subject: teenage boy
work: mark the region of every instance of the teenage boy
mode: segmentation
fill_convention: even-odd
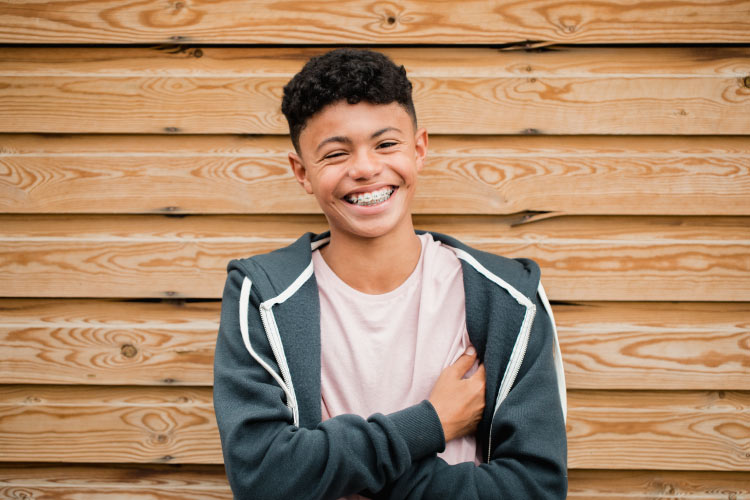
[[[236,499],[335,499],[344,497],[472,499],[477,498],[565,498],[566,489],[565,389],[552,313],[539,281],[539,267],[528,259],[510,259],[477,251],[447,236],[413,230],[410,207],[428,146],[427,132],[418,126],[406,72],[380,53],[341,48],[310,60],[285,88],[282,109],[288,121],[295,152],[288,154],[293,173],[306,192],[316,197],[331,230],[321,235],[306,234],[285,249],[229,263],[215,358],[214,402],[228,477]]]

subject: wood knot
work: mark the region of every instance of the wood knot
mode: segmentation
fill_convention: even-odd
[[[121,348],[121,354],[126,357],[130,358],[134,357],[137,353],[137,348],[131,344],[124,344]]]
[[[167,436],[163,434],[158,434],[156,437],[157,442],[161,443],[165,443],[167,440]]]
[[[387,19],[387,23],[390,24],[395,24],[396,22],[396,18],[393,16],[389,16]]]
[[[203,52],[202,49],[198,48],[193,51],[193,55],[195,58],[199,58],[203,56]]]
[[[743,84],[746,88],[750,88],[750,76],[746,76],[743,80]]]

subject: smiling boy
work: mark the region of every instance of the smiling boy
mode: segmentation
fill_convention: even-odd
[[[474,250],[447,236],[414,230],[410,208],[428,147],[427,131],[418,127],[406,72],[380,53],[342,48],[310,60],[286,87],[282,109],[288,121],[295,152],[288,154],[292,171],[306,192],[316,197],[331,230],[321,235],[306,234],[286,249],[229,263],[215,361],[214,402],[227,472],[235,498],[334,499],[362,495],[379,498],[565,498],[566,490],[565,389],[552,314],[539,280],[539,267],[528,259],[508,259]]]

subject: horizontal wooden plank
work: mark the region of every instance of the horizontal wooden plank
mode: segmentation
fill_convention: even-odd
[[[620,49],[566,48],[547,53],[505,52],[489,49],[411,49],[388,49],[396,62],[404,64],[413,80],[415,105],[420,122],[433,134],[595,134],[740,135],[749,134],[750,90],[746,84],[750,65],[749,48],[675,49]],[[280,112],[281,88],[308,57],[324,49],[232,49],[207,47],[185,53],[139,48],[127,49],[1,48],[0,58],[0,105],[5,113],[0,132],[92,133],[194,133],[287,134],[287,124]],[[227,70],[228,63],[247,55],[240,68]],[[622,56],[625,64],[613,64]],[[164,58],[172,60],[161,69]]]
[[[0,216],[0,295],[8,297],[219,298],[223,289],[226,265],[230,259],[265,252],[289,243],[306,231],[320,232],[326,228],[323,218],[312,216],[266,217],[206,216],[197,217],[123,216]],[[634,217],[558,217],[528,222],[535,218],[521,215],[510,217],[418,217],[416,227],[451,234],[478,248],[512,257],[534,258],[542,268],[544,284],[553,300],[750,301],[749,227],[746,218]]]
[[[554,304],[553,310],[560,340],[568,388],[577,389],[735,389],[750,390],[750,304],[706,303],[592,303]]]
[[[175,465],[93,464],[89,465],[21,463],[17,464],[0,464],[0,497],[29,500],[37,500],[53,498],[59,500],[103,499],[156,500],[191,500],[218,499],[232,500],[232,494],[225,475],[224,467],[220,465]]]
[[[539,50],[510,51],[485,47],[373,47],[405,67],[410,78],[427,78],[444,79],[461,75],[469,78],[552,77],[651,77],[660,75],[672,77],[737,78],[749,73],[748,48],[743,46],[627,47],[588,47],[554,46]],[[56,47],[0,46],[0,75],[23,77],[85,77],[89,76],[135,78],[158,77],[233,78],[292,77],[309,58],[328,52],[331,47],[205,47],[162,45],[148,48],[128,47]]]
[[[29,386],[7,386],[0,386],[0,447],[3,451],[0,461],[109,462],[200,463],[222,463],[219,435],[215,419],[210,389],[172,388],[176,390],[137,387]]]
[[[414,213],[507,214],[529,210],[571,214],[723,215],[750,215],[750,141],[745,137],[673,137],[521,136],[435,136],[430,139],[430,150],[415,201]],[[87,136],[49,136],[0,134],[0,166],[5,172],[0,178],[0,212],[14,213],[321,213],[313,198],[305,194],[291,174],[286,156],[292,145],[283,137],[103,135]]]
[[[736,470],[747,471],[750,455],[750,392],[738,392],[657,391],[649,392],[607,391],[569,391],[568,396],[568,462],[570,468],[610,469],[649,469],[658,468],[680,470]]]
[[[126,490],[129,500],[232,499],[223,466],[218,465],[194,465],[108,464],[96,465],[19,463],[0,465],[0,495],[10,498],[25,498],[29,500],[48,498],[62,500],[86,498],[119,498]],[[750,498],[750,478],[744,472],[668,471],[612,471],[573,469],[569,471],[568,498],[597,500],[624,498],[640,500],[677,497],[689,500],[724,498],[743,500]]]
[[[641,500],[670,499],[678,498],[689,500],[703,500],[724,498],[738,500],[750,500],[750,476],[745,472],[656,471],[613,471],[591,470],[569,470],[568,498],[580,500],[600,500],[618,498]]]
[[[201,463],[222,463],[221,450],[213,412],[210,389],[121,387],[0,386],[0,445],[4,451],[0,461],[19,461]],[[746,392],[677,392],[571,391],[569,397],[568,440],[569,468],[607,469],[708,470],[746,470],[750,445],[750,430],[747,425],[750,414],[750,394]]]
[[[220,302],[141,302],[66,300],[42,300],[0,299],[0,343],[3,347],[3,361],[0,365],[0,380],[4,383],[87,384],[114,385],[181,385],[210,386],[213,382],[213,356],[219,322]]]
[[[86,1],[70,4],[60,0],[32,1],[4,0],[0,5],[0,43],[257,43],[274,44],[312,43],[337,44],[410,43],[494,44],[533,40],[542,40],[569,43],[729,43],[750,41],[750,4],[747,0],[631,1],[626,4],[613,0],[558,3],[552,0],[537,0],[526,2],[486,2],[478,0],[463,1],[459,10],[450,2],[430,2],[426,0],[405,0],[397,4],[355,0],[340,2],[300,2],[224,0],[208,2],[197,0],[162,4],[124,4],[113,1]]]
[[[213,349],[218,328],[220,303],[175,301],[155,302],[43,299],[1,299],[0,343],[3,347],[3,361],[0,365],[0,382],[20,384],[171,385],[208,386],[212,384]],[[630,303],[591,302],[554,304],[553,308],[561,344],[568,389],[697,389],[750,390],[750,305],[742,303]]]

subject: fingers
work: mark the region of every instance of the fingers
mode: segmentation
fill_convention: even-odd
[[[486,378],[486,373],[485,366],[482,362],[482,364],[480,364],[476,372],[469,377],[471,379],[481,379],[484,381]]]
[[[476,351],[473,346],[469,346],[465,353],[458,358],[451,366],[455,370],[462,376],[467,373],[474,363],[477,356]]]

